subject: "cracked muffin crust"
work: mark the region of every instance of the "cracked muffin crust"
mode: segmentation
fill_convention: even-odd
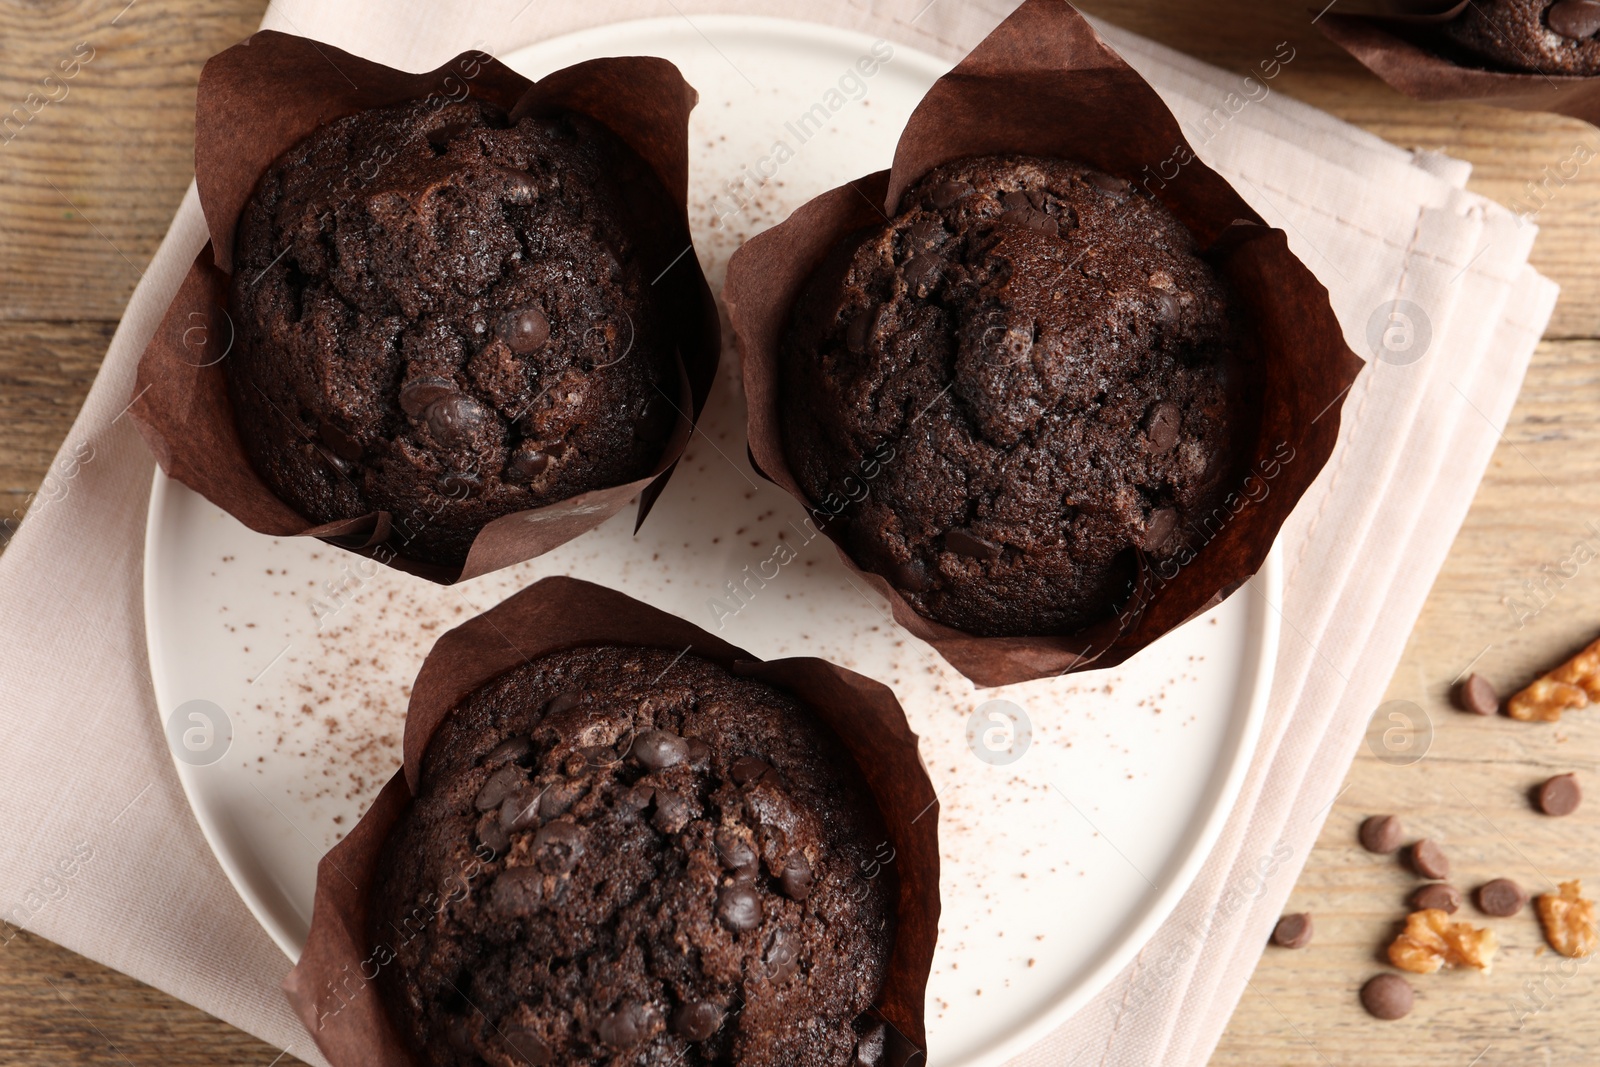
[[[680,215],[647,165],[603,125],[576,113],[524,119],[515,124],[486,101],[469,100],[438,107],[423,100],[330,121],[289,150],[265,173],[241,216],[230,298],[238,340],[224,366],[238,429],[251,462],[273,493],[318,524],[386,509],[405,532],[396,549],[406,557],[447,565],[463,563],[478,529],[499,516],[644,477],[657,465],[675,422],[678,364],[650,286],[651,268],[664,261],[667,226]]]
[[[896,882],[891,864],[870,864],[888,837],[878,809],[841,744],[792,696],[691,655],[641,648],[595,647],[550,654],[513,669],[469,695],[440,726],[424,756],[417,795],[385,844],[371,910],[372,941],[394,952],[376,979],[391,1016],[422,1062],[443,1066],[736,1064],[747,1067],[840,1067],[879,1061],[883,1024],[861,1017],[877,996],[891,955]]]
[[[784,451],[818,526],[837,537],[858,565],[882,575],[924,616],[976,635],[1011,636],[1069,633],[1108,615],[1130,592],[1137,552],[1162,560],[1199,547],[1207,537],[1196,521],[1210,510],[1229,471],[1236,403],[1227,381],[1235,338],[1225,282],[1199,255],[1193,235],[1169,211],[1119,178],[1061,160],[1009,155],[961,160],[938,167],[906,191],[895,219],[845,241],[815,272],[800,300],[784,347],[781,386]]]
[[[1514,71],[1570,75],[1595,75],[1600,69],[1600,2],[1590,0],[1474,0],[1455,18],[1438,27],[1437,33],[1447,46],[1466,53],[1469,57]]]

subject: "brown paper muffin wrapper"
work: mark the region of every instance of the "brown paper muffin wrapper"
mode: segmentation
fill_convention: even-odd
[[[757,470],[801,500],[837,546],[846,565],[887,599],[897,623],[938,650],[956,669],[980,686],[995,686],[1119,663],[1170,630],[1219,603],[1260,569],[1284,520],[1328,459],[1337,438],[1342,400],[1364,363],[1347,347],[1323,285],[1289,250],[1284,232],[1269,228],[1227,182],[1195,157],[1175,119],[1154,91],[1064,0],[1029,0],[928,91],[900,139],[892,167],[815,198],[783,223],[748,242],[731,260],[724,292],[743,362],[751,459]],[[1244,365],[1260,396],[1259,429],[1242,447],[1239,483],[1228,498],[1220,532],[1173,575],[1140,555],[1133,600],[1115,616],[1068,636],[978,637],[922,617],[884,578],[858,567],[845,551],[838,526],[802,492],[785,459],[779,415],[782,343],[794,306],[813,270],[837,243],[895,213],[902,192],[934,167],[962,157],[1022,153],[1073,160],[1128,179],[1153,194],[1194,232],[1209,262],[1229,280],[1248,328],[1250,354]],[[1181,169],[1175,178],[1157,175],[1163,161]]]
[[[889,1025],[885,1067],[904,1067],[925,1062],[924,1000],[940,915],[938,831],[939,804],[918,751],[918,741],[891,689],[819,658],[763,661],[687,622],[610,589],[563,576],[544,579],[440,637],[421,667],[409,703],[403,744],[404,764],[349,834],[319,863],[312,926],[300,959],[282,986],[291,1004],[333,1067],[415,1067],[372,982],[389,954],[369,940],[368,906],[383,844],[409,804],[427,745],[450,711],[468,694],[511,668],[544,655],[579,646],[630,645],[691,652],[740,676],[782,687],[801,699],[834,734],[853,758],[883,815],[893,851],[889,860],[898,881],[897,926],[890,966],[873,1010]]]
[[[395,70],[305,38],[265,30],[208,60],[199,82],[196,118],[196,180],[211,239],[192,266],[140,360],[130,413],[163,470],[257,532],[278,536],[313,536],[443,584],[470,578],[538,556],[604,522],[638,495],[640,524],[672,475],[710,390],[720,352],[720,326],[714,300],[692,249],[687,215],[688,117],[699,97],[669,61],[646,57],[596,59],[557,71],[536,85],[484,53],[466,52],[431,72],[416,74]],[[222,365],[235,340],[227,294],[237,222],[262,173],[284,152],[324,123],[359,111],[420,99],[449,103],[469,96],[487,100],[516,117],[549,109],[580,111],[605,124],[650,165],[683,213],[671,221],[673,249],[658,253],[661,286],[679,354],[678,422],[656,467],[648,477],[498,518],[479,531],[461,568],[409,560],[403,553],[415,517],[383,512],[317,525],[274,494],[255,472],[238,437]]]
[[[1552,112],[1600,125],[1600,76],[1543,75],[1465,65],[1431,49],[1423,37],[1428,28],[1453,19],[1467,8],[1468,0],[1449,3],[1437,0],[1428,8],[1427,0],[1416,0],[1421,7],[1402,12],[1378,2],[1369,13],[1329,13],[1316,22],[1321,32],[1396,90],[1420,101],[1469,101],[1519,110]]]

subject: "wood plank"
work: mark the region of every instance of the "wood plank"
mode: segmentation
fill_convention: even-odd
[[[1586,124],[1558,116],[1509,111],[1473,104],[1422,104],[1393,91],[1324,38],[1312,23],[1311,4],[1286,3],[1269,6],[1253,0],[1208,0],[1202,5],[1168,0],[1085,0],[1082,9],[1245,77],[1257,71],[1261,61],[1274,55],[1279,42],[1289,42],[1297,54],[1271,86],[1364,128],[1400,146],[1440,150],[1474,165],[1470,188],[1503,204],[1532,204],[1527,193],[1528,182],[1544,182],[1546,167],[1559,168],[1582,142],[1594,158],[1564,185],[1556,186],[1535,220],[1541,231],[1531,262],[1562,285],[1562,294],[1548,337],[1579,337],[1600,334],[1600,278],[1588,243],[1600,216],[1600,133]]]
[[[73,954],[40,938],[22,931],[0,950],[0,1061],[11,1067],[67,1067],[71,1065],[154,1067],[297,1067],[301,1062],[203,1012],[124,975]]]
[[[1363,747],[1290,902],[1317,914],[1318,938],[1307,951],[1267,951],[1213,1061],[1218,1066],[1467,1063],[1492,1044],[1479,1063],[1586,1065],[1600,1060],[1600,1024],[1592,1010],[1596,972],[1586,966],[1569,979],[1541,944],[1532,916],[1492,921],[1507,946],[1494,974],[1418,978],[1419,1007],[1405,1023],[1379,1025],[1359,1011],[1354,990],[1381,966],[1380,952],[1414,880],[1394,863],[1356,848],[1353,829],[1367,813],[1393,810],[1448,847],[1462,888],[1501,874],[1536,888],[1543,876],[1586,875],[1600,892],[1600,802],[1563,821],[1532,814],[1523,791],[1549,773],[1575,769],[1593,778],[1600,741],[1600,713],[1576,713],[1554,728],[1472,718],[1447,707],[1447,683],[1481,651],[1477,667],[1510,688],[1600,631],[1595,605],[1600,564],[1548,585],[1542,567],[1559,568],[1581,538],[1600,548],[1583,491],[1600,452],[1594,408],[1600,387],[1600,341],[1550,340],[1540,348],[1507,433],[1391,685],[1387,699],[1414,701],[1430,714],[1436,735],[1427,758],[1409,767],[1393,767]],[[38,3],[0,0],[0,117],[83,41],[95,57],[0,150],[0,318],[10,320],[0,338],[0,518],[37,487],[95,373],[115,322],[190,179],[194,81],[203,58],[250,32],[259,20],[264,0],[190,0]],[[1582,143],[1600,153],[1600,133],[1569,120],[1464,105],[1422,106],[1393,93],[1321,39],[1302,4],[1263,5],[1253,0],[1092,0],[1086,8],[1244,76],[1286,39],[1298,53],[1275,86],[1400,144],[1439,149],[1476,165],[1471,188],[1509,204]],[[11,942],[0,975],[0,1061],[10,1064],[267,1065],[280,1053],[185,1005],[27,934]],[[1588,247],[1600,210],[1600,167],[1590,165],[1555,192],[1536,220],[1542,229],[1533,261],[1564,286],[1551,339],[1600,336],[1600,276]],[[1537,615],[1512,610],[1527,581],[1542,583]],[[1530,980],[1549,1003],[1524,1020]]]
[[[1555,881],[1582,876],[1589,897],[1600,891],[1600,801],[1558,820],[1533,811],[1526,790],[1554,774],[1575,771],[1593,790],[1600,785],[1600,713],[1570,712],[1559,725],[1528,724],[1461,713],[1449,704],[1449,685],[1469,664],[1509,692],[1600,634],[1600,562],[1565,568],[1576,575],[1550,583],[1548,595],[1530,599],[1523,585],[1549,564],[1560,570],[1580,540],[1600,559],[1600,513],[1581,504],[1600,445],[1592,408],[1600,380],[1600,343],[1584,340],[1541,344],[1511,422],[1384,699],[1409,701],[1427,712],[1435,735],[1423,760],[1407,767],[1385,762],[1364,744],[1290,899],[1289,910],[1314,912],[1317,939],[1302,952],[1268,948],[1212,1062],[1215,1067],[1362,1063],[1382,1067],[1438,1063],[1468,1064],[1492,1045],[1479,1063],[1587,1067],[1600,1060],[1600,1018],[1592,1009],[1600,968],[1572,965],[1546,948],[1531,909],[1512,919],[1488,919],[1468,903],[1456,917],[1494,928],[1503,946],[1491,974],[1416,975],[1417,1008],[1404,1022],[1383,1024],[1366,1016],[1355,997],[1362,981],[1384,968],[1381,954],[1418,880],[1391,857],[1372,856],[1357,846],[1356,827],[1369,814],[1398,813],[1413,838],[1427,836],[1443,843],[1453,865],[1452,882],[1465,893],[1490,878],[1510,877],[1532,893]],[[1542,607],[1535,616],[1507,605],[1515,597]]]
[[[116,320],[165,231],[193,173],[193,112],[197,77],[205,58],[254,32],[265,7],[264,0],[187,0],[181,2],[79,0],[48,4],[0,0],[0,197],[0,319]]]

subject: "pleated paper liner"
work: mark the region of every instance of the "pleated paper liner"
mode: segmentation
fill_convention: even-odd
[[[640,524],[672,474],[710,391],[720,353],[720,325],[711,292],[691,249],[687,209],[688,117],[698,98],[672,63],[647,57],[597,59],[571,66],[533,83],[482,52],[465,52],[430,73],[406,73],[301,37],[265,30],[210,59],[201,74],[196,115],[196,181],[212,240],[199,254],[140,360],[130,413],[164,471],[257,532],[278,536],[313,536],[443,584],[474,577],[541,555],[602,523],[638,495]],[[318,525],[273,493],[254,470],[238,437],[222,365],[236,338],[227,306],[236,224],[260,177],[280,155],[328,121],[366,110],[425,98],[447,104],[470,96],[489,101],[515,118],[559,109],[584,113],[610,128],[652,168],[679,210],[643,248],[646,276],[656,278],[678,356],[677,423],[658,462],[647,477],[500,517],[479,531],[462,567],[409,560],[403,552],[417,525],[432,517],[381,512]]]
[[[1475,60],[1434,39],[1432,30],[1464,12],[1468,0],[1452,2],[1417,0],[1418,7],[1400,8],[1375,0],[1361,12],[1346,12],[1344,2],[1316,22],[1320,31],[1392,87],[1410,98],[1429,102],[1466,101],[1518,110],[1550,112],[1600,125],[1600,77],[1520,72],[1493,68],[1486,60]]]
[[[597,645],[633,646],[691,653],[741,676],[776,686],[796,696],[845,747],[875,799],[889,834],[898,891],[893,954],[873,1012],[887,1023],[888,1047],[882,1067],[912,1067],[925,1061],[924,1000],[939,920],[938,802],[918,752],[918,741],[891,689],[819,658],[763,661],[685,621],[612,590],[570,578],[552,576],[441,636],[421,667],[410,699],[403,743],[404,763],[351,832],[319,864],[311,931],[299,961],[283,985],[289,1000],[333,1067],[416,1067],[372,982],[394,954],[369,936],[369,903],[383,845],[410,802],[428,744],[451,710],[476,689],[514,667],[560,650]]]
[[[1254,396],[1257,422],[1244,441],[1218,533],[1174,573],[1141,556],[1132,600],[1114,616],[1073,634],[982,638],[922,617],[885,579],[856,565],[839,541],[838,524],[819,522],[851,569],[888,601],[897,623],[938,650],[955,668],[979,686],[996,686],[1120,663],[1167,632],[1219,603],[1260,569],[1283,523],[1329,458],[1337,438],[1342,401],[1364,363],[1347,347],[1324,286],[1289,249],[1285,233],[1269,227],[1224,179],[1198,159],[1158,94],[1064,0],[1028,0],[926,94],[899,140],[891,171],[872,174],[813,199],[786,221],[751,240],[732,257],[724,292],[743,363],[751,459],[758,470],[814,511],[786,462],[779,417],[782,343],[797,300],[813,270],[839,242],[896,214],[902,192],[936,166],[962,158],[1015,152],[1071,160],[1127,179],[1158,199],[1194,232],[1206,258],[1229,282],[1246,329],[1240,369]]]

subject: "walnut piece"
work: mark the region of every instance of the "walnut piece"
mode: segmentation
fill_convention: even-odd
[[[1465,922],[1453,922],[1445,911],[1438,909],[1425,909],[1409,914],[1404,930],[1388,948],[1389,961],[1402,970],[1419,974],[1433,974],[1443,967],[1470,967],[1487,973],[1490,969],[1499,941],[1492,930],[1475,928]]]
[[[1506,707],[1508,716],[1521,721],[1559,721],[1564,710],[1583,708],[1600,699],[1600,640],[1597,640],[1564,664],[1541,677],[1511,698]]]
[[[1597,943],[1596,906],[1594,901],[1581,898],[1582,887],[1579,879],[1561,883],[1559,894],[1541,894],[1537,899],[1537,910],[1547,941],[1559,953],[1567,957],[1581,957],[1594,952]]]

